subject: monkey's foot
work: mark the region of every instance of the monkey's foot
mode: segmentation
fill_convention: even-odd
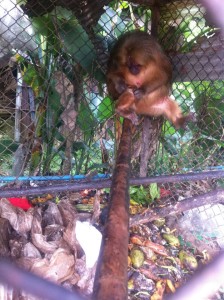
[[[178,126],[175,127],[178,129],[180,128],[187,129],[187,126],[189,122],[194,122],[192,123],[196,122],[196,117],[195,113],[190,112],[190,113],[180,118],[179,119],[177,122]]]

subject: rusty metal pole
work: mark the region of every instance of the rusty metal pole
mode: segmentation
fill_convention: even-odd
[[[132,130],[132,124],[129,120],[125,119],[123,125],[123,129],[121,138],[115,167],[112,180],[108,217],[105,227],[99,260],[96,273],[94,286],[93,299],[100,300],[127,300],[127,268],[129,232],[129,187],[130,165]]]

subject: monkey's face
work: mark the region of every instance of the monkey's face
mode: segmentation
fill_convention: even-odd
[[[145,71],[147,63],[144,53],[142,53],[142,49],[132,49],[127,56],[126,61],[126,66],[124,75],[124,79],[127,84],[128,85],[133,86],[138,88],[141,87],[144,82],[145,75]]]
[[[142,65],[136,62],[135,61],[130,55],[127,60],[127,67],[129,72],[133,75],[138,75],[140,73],[142,66]]]
[[[123,77],[125,82],[128,86],[132,87],[141,88],[145,81],[145,70],[144,66],[132,65],[132,67],[131,69],[129,68],[126,69],[126,72],[124,72]]]

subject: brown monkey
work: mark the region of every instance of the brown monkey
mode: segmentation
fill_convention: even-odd
[[[120,37],[113,48],[108,62],[107,81],[107,85],[108,91],[113,100],[117,100],[116,105],[116,110],[119,114],[132,120],[133,123],[137,124],[137,114],[153,116],[164,116],[173,123],[176,128],[183,127],[189,116],[183,116],[180,108],[177,103],[170,98],[170,94],[172,75],[172,69],[171,64],[159,45],[152,36],[144,32],[138,30],[127,33]]]

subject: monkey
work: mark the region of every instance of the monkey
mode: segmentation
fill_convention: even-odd
[[[144,94],[140,100],[136,100],[135,94],[131,88],[127,88],[125,92],[120,95],[115,106],[115,111],[122,116],[131,120],[134,125],[138,125],[139,121],[137,115],[144,115],[158,117],[162,115],[174,124],[177,129],[184,127],[186,122],[191,119],[191,115],[183,116],[180,108],[176,102],[171,99],[171,97],[167,97],[161,98],[160,91],[155,91],[149,94]]]
[[[181,109],[175,101],[170,97],[170,93],[172,81],[172,67],[169,60],[156,40],[152,36],[145,32],[136,30],[122,35],[115,44],[110,55],[106,77],[107,87],[109,95],[116,101],[115,106],[116,112],[122,116],[130,119],[135,124],[139,123],[137,115],[158,116],[163,116],[173,123],[176,128],[184,127],[190,116],[183,116]]]

